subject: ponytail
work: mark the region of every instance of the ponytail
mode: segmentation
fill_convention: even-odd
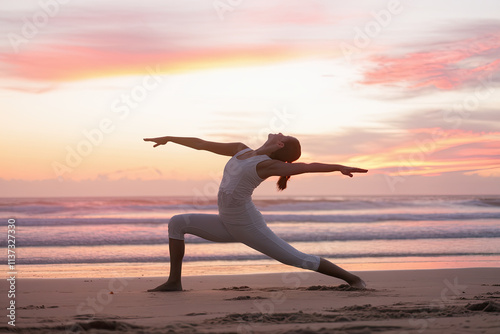
[[[280,176],[279,180],[277,181],[277,185],[278,191],[283,191],[287,186],[287,181],[292,177],[290,176]]]

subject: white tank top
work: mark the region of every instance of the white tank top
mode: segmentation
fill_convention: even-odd
[[[235,154],[227,163],[224,169],[222,181],[221,181],[218,194],[218,203],[219,209],[240,207],[251,201],[251,197],[254,189],[265,180],[258,176],[256,169],[257,164],[263,161],[271,159],[266,155],[258,155],[242,160],[236,158],[246,152],[251,151],[251,149],[247,148]]]

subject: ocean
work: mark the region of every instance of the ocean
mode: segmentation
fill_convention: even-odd
[[[301,251],[322,256],[350,270],[481,267],[500,267],[500,196],[378,196],[266,198],[258,198],[253,201],[263,214],[269,226],[275,233]],[[216,200],[205,200],[183,197],[117,197],[95,198],[0,198],[1,231],[7,236],[8,219],[15,219],[16,267],[19,277],[124,276],[161,276],[168,274],[168,238],[167,229],[169,218],[176,214],[187,213],[217,213]],[[215,243],[190,235],[186,235],[185,274],[205,274],[290,271],[294,268],[283,265],[241,244],[233,243]],[[7,249],[7,237],[0,239],[0,247]]]

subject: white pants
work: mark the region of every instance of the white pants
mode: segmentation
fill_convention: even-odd
[[[173,216],[170,220],[168,227],[169,234],[169,238],[180,240],[184,240],[184,234],[189,233],[214,242],[240,242],[276,260],[285,264],[301,268],[317,271],[320,261],[320,257],[302,253],[277,236],[266,224],[260,212],[252,204],[245,208],[236,210],[229,212],[221,210],[219,215],[213,214],[185,214]]]

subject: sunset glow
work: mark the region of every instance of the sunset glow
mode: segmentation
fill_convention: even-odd
[[[337,175],[338,185],[331,194],[447,193],[448,187],[462,182],[476,186],[463,192],[497,193],[500,188],[500,121],[498,117],[500,58],[500,3],[491,0],[479,3],[379,1],[348,4],[340,1],[243,1],[221,10],[210,1],[151,1],[139,4],[128,1],[72,1],[68,3],[30,1],[2,3],[0,62],[1,129],[4,140],[0,145],[4,162],[0,167],[1,197],[40,195],[49,196],[160,194],[162,190],[149,191],[155,181],[164,185],[164,195],[190,194],[217,181],[227,158],[171,145],[155,148],[141,138],[167,135],[200,137],[211,141],[242,141],[257,149],[270,131],[295,135],[302,143],[302,160],[349,164],[371,171],[348,181]],[[306,176],[288,194],[316,194],[323,183],[319,176]],[[387,176],[415,180],[391,188],[384,183]]]

